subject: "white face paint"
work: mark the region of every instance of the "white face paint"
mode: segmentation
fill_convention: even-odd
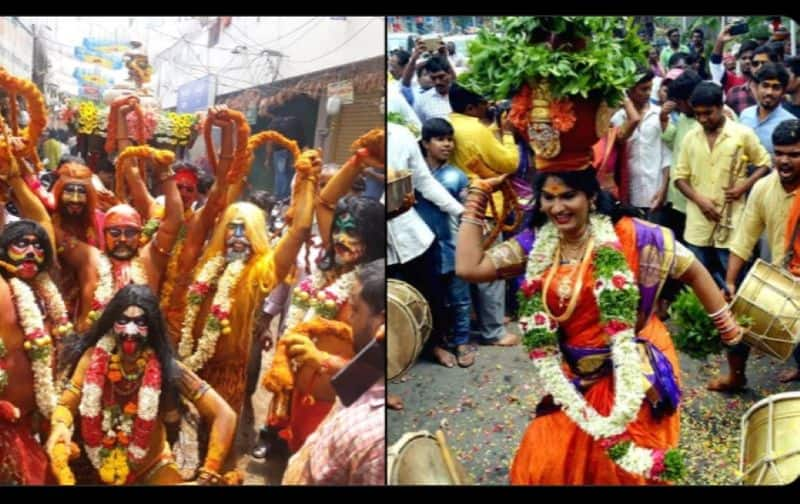
[[[145,311],[140,307],[135,305],[130,305],[114,323],[113,330],[114,334],[121,343],[123,352],[129,356],[136,355],[146,341],[148,333],[147,319],[145,315]]]

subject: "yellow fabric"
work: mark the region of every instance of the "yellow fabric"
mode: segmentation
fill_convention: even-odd
[[[511,134],[507,133],[503,135],[502,142],[495,137],[491,129],[480,122],[477,118],[454,112],[450,114],[449,120],[454,129],[454,139],[455,147],[450,159],[451,163],[462,170],[470,180],[477,177],[482,178],[490,177],[508,173],[514,173],[517,169],[520,161],[518,148]],[[498,212],[503,212],[503,199],[501,191],[497,191],[492,195]],[[484,173],[476,173],[475,169],[480,169]]]
[[[712,149],[710,151],[703,128],[698,126],[687,133],[683,141],[673,175],[674,180],[687,180],[694,190],[705,197],[712,199],[720,210],[724,202],[724,188],[728,186],[729,174],[738,145],[742,146],[740,154],[748,157],[748,163],[759,167],[772,165],[769,154],[761,144],[752,129],[727,119]],[[715,224],[704,217],[700,209],[693,201],[687,201],[686,223],[684,238],[686,242],[696,246],[713,246],[727,249],[732,239],[730,235],[725,242],[712,241],[711,235]],[[739,224],[744,211],[745,197],[733,202],[731,223],[735,229]],[[734,183],[738,186],[748,178],[746,169],[742,167]]]
[[[695,256],[688,248],[678,241],[674,240],[675,252],[675,259],[673,262],[669,273],[671,278],[678,279],[684,274],[695,260]]]
[[[742,220],[735,230],[733,240],[730,247],[730,251],[745,260],[750,260],[753,248],[766,228],[766,235],[772,259],[772,264],[781,265],[786,252],[784,233],[791,205],[797,190],[787,193],[780,184],[778,172],[774,171],[755,184],[749,196]]]

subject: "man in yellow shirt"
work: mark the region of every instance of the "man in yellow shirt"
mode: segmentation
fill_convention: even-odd
[[[773,264],[777,266],[782,266],[787,253],[785,233],[791,206],[800,186],[800,120],[788,119],[778,124],[772,134],[772,141],[774,148],[775,170],[766,177],[756,182],[748,198],[741,223],[736,229],[730,248],[731,252],[727,269],[726,282],[729,292],[733,295],[736,289],[736,279],[751,256],[758,239],[765,230]],[[713,390],[734,390],[743,388],[746,383],[745,370],[746,361],[749,354],[749,347],[741,343],[729,351],[730,375],[726,378],[712,382]],[[800,369],[795,369],[783,373],[778,377],[782,382],[800,380]],[[800,346],[794,353],[795,363],[800,368]]]
[[[451,106],[453,111],[450,115],[450,122],[453,126],[455,147],[450,159],[451,163],[462,170],[470,180],[476,178],[487,178],[516,172],[520,161],[519,150],[514,140],[511,123],[506,117],[502,123],[502,140],[498,140],[489,128],[480,121],[486,116],[488,103],[485,98],[454,83],[450,86],[449,97]],[[505,281],[498,280],[493,282],[478,284],[477,291],[478,319],[479,329],[483,343],[505,346],[513,346],[520,342],[519,336],[504,331],[505,293]],[[501,192],[496,192],[493,197],[497,212],[503,212],[503,197]],[[486,219],[490,226],[495,225],[491,219]]]
[[[707,268],[721,288],[725,288],[725,280],[732,230],[739,226],[744,210],[746,194],[757,180],[769,170],[770,156],[751,129],[727,119],[723,113],[722,88],[711,82],[701,82],[693,91],[690,101],[695,117],[703,128],[695,127],[684,138],[674,172],[675,185],[687,198],[686,226],[683,237],[696,256]],[[748,162],[757,168],[748,176],[747,169]]]

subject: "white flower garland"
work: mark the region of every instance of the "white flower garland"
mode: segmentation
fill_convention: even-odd
[[[105,253],[101,253],[98,257],[96,268],[98,279],[94,294],[91,308],[88,315],[90,322],[97,320],[108,303],[114,294],[113,290],[114,286],[112,274],[112,266],[110,260]]]
[[[568,417],[584,431],[597,440],[622,435],[639,412],[644,396],[639,354],[635,342],[635,331],[633,327],[625,327],[610,338],[614,377],[614,403],[609,416],[602,416],[589,404],[565,375],[561,367],[562,357],[557,348],[536,356],[532,360],[536,372],[544,387]],[[526,275],[527,282],[541,282],[543,273],[552,265],[558,241],[558,233],[554,225],[548,221],[539,231],[535,245],[529,256]],[[631,444],[625,455],[616,460],[617,464],[628,472],[649,477],[658,477],[650,472],[653,467],[654,451]],[[592,215],[590,221],[597,242],[602,246],[620,249],[619,241],[611,221],[607,216]],[[611,278],[597,278],[592,290],[599,305],[600,294],[607,289],[628,288],[634,284],[634,275],[626,266],[622,271],[616,271]],[[558,324],[545,313],[538,312],[520,322],[531,328],[546,327],[555,334]],[[625,280],[621,287],[615,287],[612,277]],[[546,292],[542,292],[543,300],[546,304]],[[542,315],[547,318],[542,324]]]
[[[24,345],[30,357],[34,380],[35,397],[38,409],[47,419],[51,416],[56,404],[56,392],[54,382],[52,364],[52,338],[45,333],[44,322],[44,317],[36,302],[36,298],[30,286],[19,278],[10,278],[8,281],[15,303],[16,310],[26,339]],[[65,316],[65,311],[55,315],[51,310],[58,304],[58,300],[53,300],[53,306],[48,306],[51,317],[55,321]],[[49,277],[41,281],[47,282]],[[63,308],[63,299],[61,303]]]
[[[202,369],[215,352],[220,333],[228,334],[230,331],[228,318],[230,313],[231,303],[231,293],[238,283],[245,267],[244,261],[236,260],[225,266],[225,258],[219,254],[207,262],[198,274],[195,281],[187,293],[187,308],[181,333],[181,339],[179,345],[179,355],[181,359],[192,371],[197,372]],[[206,321],[201,338],[197,341],[197,349],[192,353],[194,323],[200,308],[200,302],[193,302],[191,298],[195,286],[199,284],[209,288],[216,282],[219,277],[217,289],[211,305],[211,309]],[[219,272],[223,267],[225,268],[220,278]]]
[[[311,320],[319,314],[312,300],[318,301],[338,299],[342,304],[337,304],[337,311],[348,297],[357,278],[356,270],[340,275],[329,287],[323,288],[327,282],[325,271],[317,270],[310,279],[305,279],[300,286],[295,288],[287,317],[286,327],[290,329],[303,322]],[[301,301],[301,297],[306,298]]]

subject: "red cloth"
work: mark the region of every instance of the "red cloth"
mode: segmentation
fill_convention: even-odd
[[[292,393],[291,410],[289,425],[279,432],[279,436],[287,441],[290,451],[295,452],[300,449],[308,436],[314,432],[327,415],[333,406],[333,402],[316,400],[312,406],[303,400],[304,393],[295,388]]]
[[[42,447],[33,436],[30,421],[30,416],[15,422],[10,421],[3,414],[0,418],[0,485],[12,484],[29,485],[36,485],[51,484],[55,482],[48,468],[49,463],[47,455]],[[8,405],[8,401],[0,401],[1,405]]]

